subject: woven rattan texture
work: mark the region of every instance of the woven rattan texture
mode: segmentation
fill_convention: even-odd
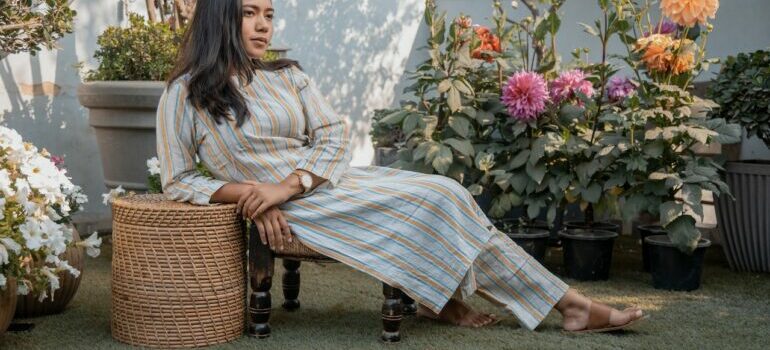
[[[227,225],[237,222],[236,204],[220,204],[208,206],[203,206],[167,200],[163,194],[144,194],[119,197],[113,203],[112,209],[114,221],[135,225],[157,227],[171,227],[175,228],[188,227],[203,227]]]
[[[245,329],[245,242],[240,223],[231,205],[203,206],[166,201],[160,195],[135,195],[121,198],[113,202],[112,317],[112,333],[114,338],[128,344],[162,348],[199,347],[231,341],[240,337]]]

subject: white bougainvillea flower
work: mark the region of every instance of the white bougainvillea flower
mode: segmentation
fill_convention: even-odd
[[[58,256],[54,255],[48,255],[46,258],[46,262],[54,265],[58,268],[69,272],[72,276],[76,278],[80,275],[80,271],[71,266],[67,261],[61,260]]]
[[[0,148],[7,148],[14,151],[19,150],[24,148],[24,147],[21,135],[16,132],[15,130],[0,126]]]
[[[9,259],[9,254],[6,247],[4,245],[0,245],[0,266],[7,264],[10,262]]]
[[[86,248],[86,253],[92,257],[96,257],[101,253],[99,248],[102,242],[102,239],[98,237],[98,233],[95,231],[88,238],[77,243],[78,245]]]
[[[122,195],[126,193],[126,191],[121,187],[123,186],[118,186],[117,188],[113,189],[111,189],[108,193],[102,194],[103,200],[104,205],[108,205],[111,203],[117,198]]]
[[[12,188],[11,183],[10,173],[5,169],[0,169],[0,190],[4,195],[6,197],[13,197],[15,194],[15,190]]]
[[[4,237],[0,238],[0,243],[2,243],[7,249],[16,254],[20,253],[22,248],[21,245],[9,237]]]
[[[157,157],[153,157],[149,159],[148,159],[146,163],[147,164],[148,172],[151,175],[159,175],[160,173],[160,163],[158,158]]]
[[[0,288],[4,288],[6,286],[7,282],[6,278],[4,274],[0,273]]]
[[[44,245],[45,241],[45,233],[42,229],[39,220],[33,217],[29,217],[24,223],[19,226],[19,229],[22,235],[25,240],[25,245],[28,249],[33,250],[38,250]]]
[[[25,295],[29,294],[29,288],[27,284],[23,280],[21,281],[16,281],[18,282],[17,289],[17,294],[20,295]],[[45,293],[45,291],[41,292],[44,293]]]

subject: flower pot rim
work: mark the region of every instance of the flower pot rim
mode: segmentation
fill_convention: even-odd
[[[665,228],[661,225],[657,224],[644,224],[646,225],[641,225],[637,226],[638,229],[650,231],[655,232],[659,232],[666,233],[666,232]]]
[[[655,235],[649,236],[645,238],[645,242],[652,245],[662,246],[666,247],[677,248],[677,246],[671,241],[669,236],[665,234],[661,235]],[[697,244],[696,249],[702,248],[706,248],[712,245],[711,239],[704,238],[700,238]]]
[[[591,241],[610,240],[617,238],[620,235],[616,232],[607,230],[597,229],[566,229],[559,232],[559,237],[570,239]]]
[[[620,224],[615,223],[608,221],[594,221],[593,224],[596,225],[601,225],[610,226],[614,228],[620,228]],[[571,225],[579,226],[580,225],[588,223],[586,221],[578,220],[570,220],[564,222],[564,226]],[[590,227],[580,227],[582,228],[591,229]]]
[[[770,161],[766,160],[742,160],[740,161],[731,161],[726,163],[725,167],[728,172],[734,173],[738,173],[755,175],[770,176]]]
[[[531,227],[517,227],[510,231],[505,233],[511,238],[520,238],[529,239],[546,238],[550,236],[550,231],[541,228]]]

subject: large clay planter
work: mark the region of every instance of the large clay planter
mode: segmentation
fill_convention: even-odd
[[[78,88],[78,97],[80,104],[89,109],[89,123],[94,129],[100,153],[106,186],[110,188],[121,186],[126,189],[140,191],[147,190],[146,160],[156,155],[156,137],[155,132],[157,107],[165,86],[163,81],[94,81],[81,84]]]
[[[15,279],[9,278],[6,283],[6,290],[0,289],[0,336],[2,336],[10,325],[13,318],[17,302],[17,295],[16,290],[17,288]]]
[[[728,162],[726,166],[726,182],[735,198],[735,202],[726,196],[716,197],[716,212],[722,235],[722,245],[729,264],[732,269],[740,271],[770,272],[770,214],[770,162]]]
[[[79,287],[84,271],[83,247],[70,247],[59,257],[64,260],[82,273],[76,278],[68,272],[59,272],[60,288],[55,291],[53,301],[51,300],[50,296],[42,301],[38,301],[38,297],[30,293],[29,295],[19,296],[16,308],[15,318],[24,318],[55,314],[62,312],[74,297]],[[78,232],[73,227],[73,240],[80,241]]]

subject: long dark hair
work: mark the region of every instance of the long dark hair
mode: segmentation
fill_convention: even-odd
[[[283,59],[267,62],[249,57],[242,45],[241,27],[243,14],[241,0],[198,0],[191,20],[182,40],[175,67],[166,83],[171,83],[186,73],[190,73],[190,78],[187,85],[188,97],[195,108],[202,110],[207,110],[217,124],[228,115],[233,115],[237,121],[237,128],[243,124],[248,112],[244,98],[231,78],[234,74],[249,83],[253,80],[253,69],[278,70],[294,65],[302,69],[296,60]]]

